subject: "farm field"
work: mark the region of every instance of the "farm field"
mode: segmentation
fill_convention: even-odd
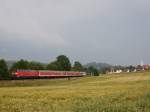
[[[106,75],[101,76],[97,77],[88,77],[74,78],[70,80],[64,79],[58,79],[28,80],[24,80],[0,81],[0,112],[150,112],[150,72],[144,72],[142,73],[137,73]]]

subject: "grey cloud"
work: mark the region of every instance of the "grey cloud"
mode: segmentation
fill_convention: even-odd
[[[150,15],[150,0],[128,0],[124,1],[118,0],[41,0],[29,0],[31,1],[23,0],[0,0],[0,55],[5,58],[12,59],[26,58],[27,59],[34,59],[42,61],[46,61],[53,60],[55,56],[61,54],[65,54],[69,56],[73,60],[78,60],[84,63],[91,61],[95,61],[106,62],[114,64],[137,64],[142,58],[145,63],[150,63],[149,56],[150,58],[150,53],[147,51],[150,46],[149,44],[150,38],[149,39],[150,31],[150,21],[149,23]]]

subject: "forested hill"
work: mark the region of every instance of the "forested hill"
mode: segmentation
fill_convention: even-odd
[[[87,68],[91,66],[98,69],[98,70],[102,70],[102,69],[111,67],[112,65],[105,63],[100,63],[92,62],[85,65],[86,68],[87,66]]]

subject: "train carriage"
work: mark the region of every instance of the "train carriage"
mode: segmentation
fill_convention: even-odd
[[[70,77],[81,77],[86,75],[86,73],[84,72],[67,71],[57,71],[43,70],[17,70],[17,71],[13,73],[13,79],[17,79],[30,78],[34,78],[32,79],[37,78],[55,78]]]

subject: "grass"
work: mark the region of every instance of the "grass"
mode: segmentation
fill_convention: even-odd
[[[90,77],[74,78],[70,80],[64,79],[42,80],[28,80],[6,81],[0,81],[0,112],[150,112],[150,72],[145,73],[134,73],[126,74],[108,75],[96,77]]]

